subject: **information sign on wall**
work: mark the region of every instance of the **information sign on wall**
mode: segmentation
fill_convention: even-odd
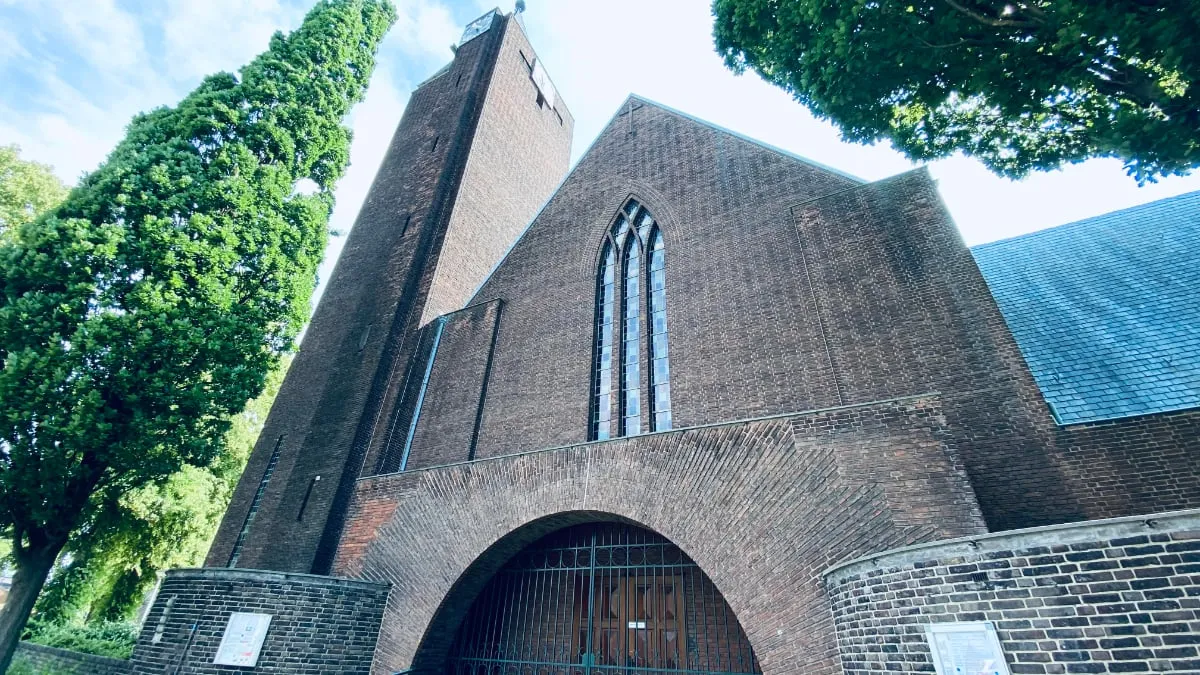
[[[271,622],[272,616],[267,614],[235,612],[230,615],[222,640],[212,663],[219,665],[244,666],[256,666],[260,652]]]
[[[926,625],[926,635],[938,675],[1010,675],[995,628],[991,622],[959,622]]]

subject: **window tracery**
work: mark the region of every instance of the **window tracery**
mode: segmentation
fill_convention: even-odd
[[[645,427],[652,431],[669,430],[672,422],[670,397],[666,318],[665,245],[660,228],[648,210],[632,198],[625,205],[606,234],[601,253],[597,280],[595,342],[590,439],[597,440],[641,434]],[[643,335],[649,349],[643,350]],[[649,374],[645,382],[642,377],[643,370]]]

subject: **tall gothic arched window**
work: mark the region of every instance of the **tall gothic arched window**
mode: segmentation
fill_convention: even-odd
[[[608,231],[602,248],[597,279],[594,380],[590,439],[597,440],[641,434],[646,425],[652,432],[671,429],[671,412],[667,355],[665,272],[665,248],[661,231],[649,211],[635,200],[629,200]],[[643,335],[649,344],[648,354],[643,351]],[[643,369],[643,360],[648,355],[651,363]],[[643,381],[642,372],[648,372],[648,381]],[[648,411],[644,424],[643,411]]]

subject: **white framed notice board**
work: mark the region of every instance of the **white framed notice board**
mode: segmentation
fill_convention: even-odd
[[[256,667],[260,652],[271,622],[273,615],[241,612],[234,612],[230,616],[213,662],[217,665],[246,666]]]
[[[1010,675],[994,625],[990,622],[956,622],[932,624],[925,626],[926,635],[931,651],[931,655],[938,675]]]

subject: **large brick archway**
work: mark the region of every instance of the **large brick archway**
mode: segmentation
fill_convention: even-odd
[[[676,543],[711,579],[740,620],[766,675],[788,672],[838,673],[832,618],[820,573],[839,561],[912,543],[987,531],[959,460],[948,445],[935,395],[705,427],[515,455],[360,480],[334,573],[389,582],[392,587],[376,653],[374,673],[440,668],[459,621],[489,577],[520,549],[554,529],[589,520],[618,519],[642,525]]]

